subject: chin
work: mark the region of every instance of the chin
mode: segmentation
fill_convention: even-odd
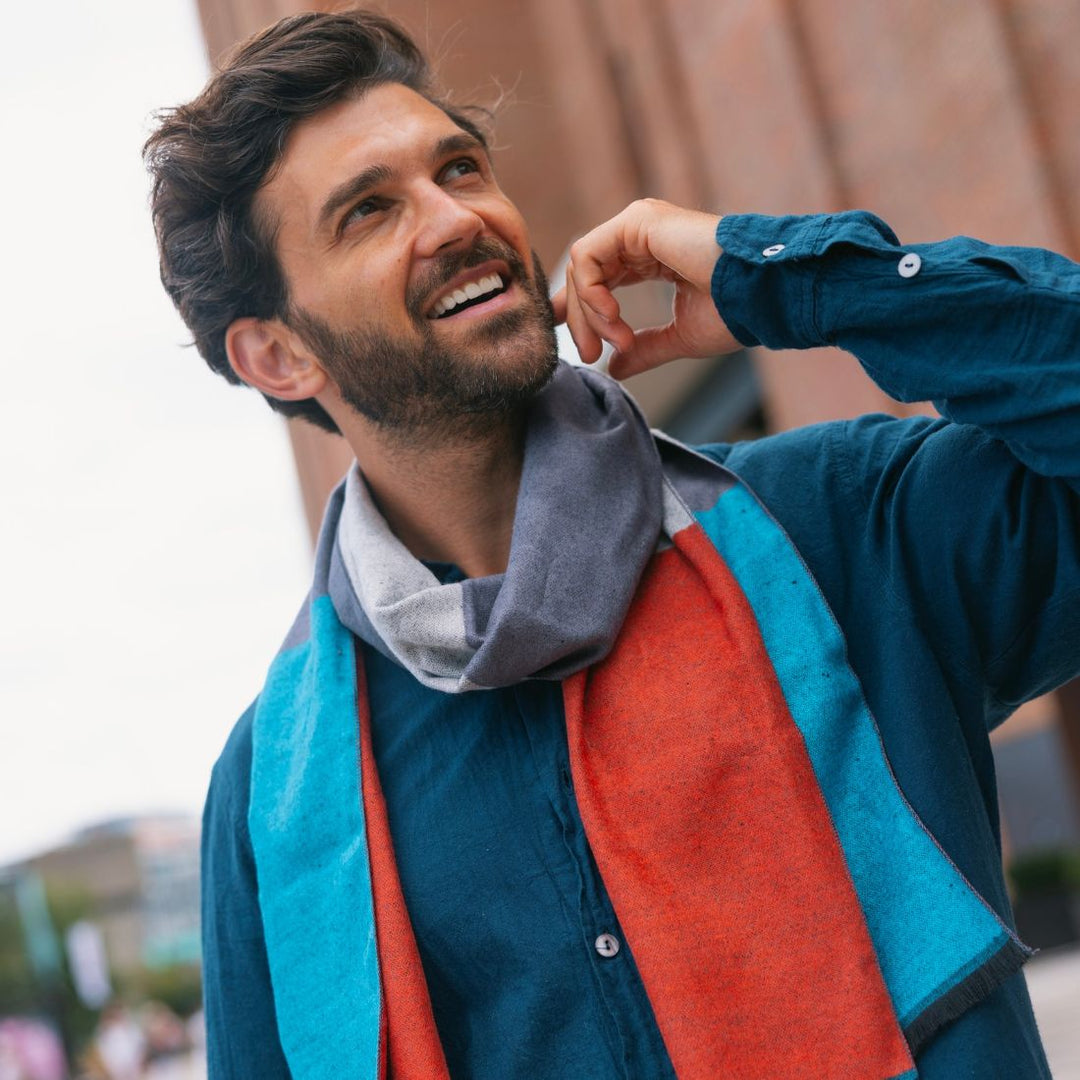
[[[343,402],[387,433],[422,442],[467,434],[470,427],[487,427],[521,411],[549,382],[559,364],[551,305],[543,295],[533,295],[532,302],[489,317],[451,343],[420,322],[418,338],[410,343],[392,334],[354,328],[345,332],[303,311],[293,315],[295,325],[334,379]]]
[[[513,412],[530,403],[551,381],[558,364],[558,356],[554,349],[522,350],[517,342],[513,348],[505,352],[499,350],[485,358],[483,363],[468,373],[460,372],[455,402],[462,412],[471,414]]]

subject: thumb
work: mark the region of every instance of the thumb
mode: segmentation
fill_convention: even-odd
[[[659,366],[686,355],[685,347],[673,321],[663,327],[653,327],[636,331],[631,348],[616,352],[609,358],[608,371],[612,377],[621,380]]]

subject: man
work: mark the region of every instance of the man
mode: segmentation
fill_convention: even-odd
[[[1019,967],[1030,952],[1014,935],[1001,869],[989,725],[1080,670],[1080,376],[1075,358],[1080,272],[1060,256],[958,240],[906,249],[870,214],[778,219],[714,216],[638,202],[573,246],[566,291],[553,302],[589,362],[609,340],[619,376],[684,355],[717,355],[749,343],[791,348],[831,342],[855,351],[882,387],[901,399],[934,398],[950,421],[870,418],[697,452],[652,434],[613,381],[556,363],[546,286],[521,217],[496,185],[481,128],[437,98],[417,49],[386,19],[357,13],[288,18],[246,44],[196,101],[166,114],[148,146],[164,281],[213,369],[258,388],[275,408],[344,434],[358,461],[327,509],[310,597],[214,771],[204,827],[204,947],[211,1077],[1044,1077],[1048,1074]],[[657,275],[677,285],[672,326],[634,333],[621,321],[613,288]]]

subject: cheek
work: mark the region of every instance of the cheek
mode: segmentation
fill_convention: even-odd
[[[513,244],[525,264],[531,268],[535,254],[531,244],[531,238],[527,229],[522,226],[515,236]]]
[[[338,281],[335,288],[327,290],[322,299],[324,303],[333,303],[336,311],[352,320],[378,325],[405,324],[408,320],[406,314],[406,298],[409,280],[409,260],[397,258],[392,260],[367,261],[363,267],[354,267]]]
[[[505,199],[493,214],[492,224],[500,236],[514,247],[527,265],[531,265],[532,248],[529,230],[523,218],[514,205]]]

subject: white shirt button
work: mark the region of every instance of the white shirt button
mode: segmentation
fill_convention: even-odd
[[[620,946],[619,940],[611,934],[604,933],[598,936],[595,941],[594,946],[599,955],[606,958],[614,957],[619,952]]]
[[[785,244],[774,244],[767,247],[762,251],[762,255],[767,258],[779,253],[785,249]]]
[[[910,278],[916,275],[920,271],[922,263],[921,257],[916,253],[910,253],[903,256],[898,265],[898,272],[902,278]]]

